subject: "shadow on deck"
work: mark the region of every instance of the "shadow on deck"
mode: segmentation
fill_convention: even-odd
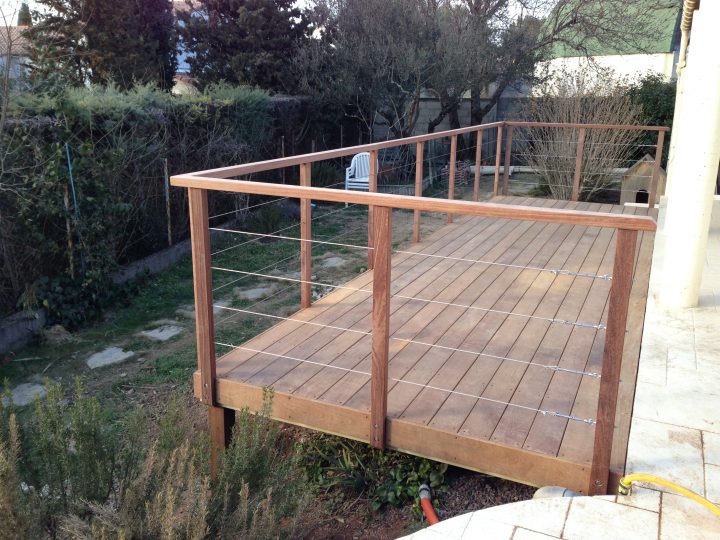
[[[389,362],[385,446],[531,485],[561,484],[582,493],[588,492],[610,290],[617,229],[567,224],[462,216],[406,251],[392,255],[391,268]],[[275,388],[272,416],[278,420],[362,441],[371,441],[371,392],[373,272],[366,272],[312,305],[243,344],[216,360],[216,405],[231,409],[260,409],[263,387]],[[654,233],[640,230],[628,314],[611,461],[611,476],[623,475],[652,254]],[[587,211],[648,215],[649,209],[552,200],[498,197],[491,202]],[[194,378],[196,395],[202,396],[199,371]]]

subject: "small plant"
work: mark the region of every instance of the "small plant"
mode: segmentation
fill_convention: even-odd
[[[398,452],[376,450],[364,443],[342,439],[338,437],[322,434],[313,434],[303,445],[303,464],[310,478],[329,495],[332,491],[331,502],[338,504],[344,501],[346,492],[366,493],[371,500],[373,510],[378,510],[386,504],[399,506],[409,501],[416,499],[418,487],[424,482],[428,483],[437,494],[445,491],[444,477],[448,465]]]
[[[270,204],[262,207],[255,212],[252,219],[252,226],[254,231],[264,234],[272,233],[278,230],[282,221],[281,209],[275,204]]]
[[[327,187],[343,181],[344,177],[335,165],[327,162],[315,162],[312,167],[312,171],[311,175],[313,187]]]

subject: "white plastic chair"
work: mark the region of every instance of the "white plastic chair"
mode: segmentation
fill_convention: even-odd
[[[345,189],[348,190],[352,190],[369,191],[369,186],[370,162],[369,164],[370,154],[367,152],[363,152],[355,155],[352,159],[350,167],[346,168]],[[346,202],[346,207],[349,205]]]

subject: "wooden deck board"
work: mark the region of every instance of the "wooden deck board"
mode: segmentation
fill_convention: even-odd
[[[601,274],[612,272],[615,230],[611,229],[457,216],[456,220],[407,250],[420,254],[395,254],[392,259],[391,294],[497,310],[487,311],[396,297],[391,298],[390,339],[388,411],[388,446],[528,483],[542,483],[547,472],[532,469],[550,458],[572,465],[570,476],[579,480],[571,487],[582,490],[592,451],[593,425],[539,413],[536,408],[585,418],[595,417],[599,379],[536,367],[531,364],[554,365],[584,371],[600,371],[605,331],[495,312],[501,311],[596,324],[606,319],[610,281],[522,268],[528,266]],[[369,422],[370,362],[371,294],[341,288],[291,317],[301,322],[283,321],[242,345],[250,350],[235,349],[218,360],[218,401],[227,407],[255,406],[260,386],[273,386],[281,402],[273,413],[278,419],[363,440],[370,428],[346,423]],[[654,235],[645,231],[639,238],[620,396],[613,463],[619,471],[624,463]],[[644,215],[648,210],[606,205],[504,197],[493,202]],[[372,272],[366,272],[342,286],[371,291]],[[441,448],[440,443],[420,444],[432,435],[436,441],[452,441],[453,449]],[[471,263],[461,258],[493,261],[517,267]],[[506,455],[504,464],[487,462],[491,456]],[[476,353],[520,360],[514,362]]]

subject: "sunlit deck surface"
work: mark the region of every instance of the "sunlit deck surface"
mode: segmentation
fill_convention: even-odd
[[[611,275],[616,229],[456,216],[455,221],[407,249],[419,253],[392,255],[391,294],[440,302],[391,297],[387,447],[534,485],[558,484],[586,492],[593,446],[594,425],[577,419],[595,419],[600,379],[578,373],[537,367],[544,364],[587,373],[600,372],[606,331],[593,327],[606,320],[611,280],[574,274]],[[283,321],[217,360],[217,398],[221,407],[259,409],[265,386],[275,389],[273,417],[279,420],[364,441],[370,438],[371,294],[353,289],[372,290],[372,272],[366,272],[292,317],[304,322]],[[623,473],[652,254],[653,233],[640,232],[630,304],[611,469],[614,476]],[[497,197],[492,202],[646,215],[649,209],[518,197]],[[484,264],[460,259],[492,261],[510,266]],[[564,270],[557,274],[526,267]],[[584,322],[589,326],[563,323],[558,321]],[[578,418],[553,417],[554,412]],[[494,310],[468,309],[467,305]],[[194,380],[199,394],[198,373]]]

